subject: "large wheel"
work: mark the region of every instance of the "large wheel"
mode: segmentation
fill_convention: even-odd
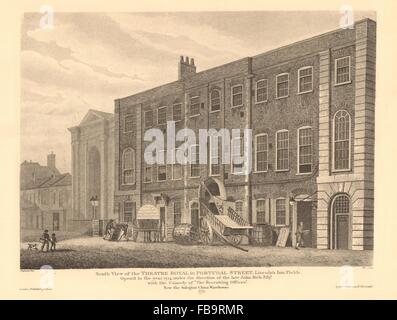
[[[242,240],[242,236],[240,235],[230,235],[226,237],[232,244],[236,245],[236,246],[240,244]]]
[[[200,238],[203,244],[209,245],[212,244],[213,240],[213,232],[212,228],[208,222],[203,216],[200,220]]]

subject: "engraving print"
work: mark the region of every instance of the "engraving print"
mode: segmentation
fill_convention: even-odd
[[[374,153],[376,46],[376,12],[351,12],[344,15],[337,11],[287,12],[74,13],[55,12],[50,7],[43,13],[25,13],[22,20],[21,64],[20,269],[39,269],[46,265],[56,269],[314,266],[372,266],[374,236]]]

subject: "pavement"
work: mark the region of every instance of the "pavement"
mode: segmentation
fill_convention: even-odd
[[[250,251],[245,252],[223,244],[217,244],[209,246],[201,245],[182,245],[170,242],[164,243],[146,243],[129,241],[111,242],[98,237],[86,237],[62,240],[57,245],[57,252],[44,252],[27,250],[27,242],[21,242],[21,269],[38,269],[44,264],[50,265],[55,269],[61,269],[112,268],[177,268],[208,267],[248,267],[293,266],[341,266],[345,265],[358,266],[372,266],[373,251],[327,250],[322,250],[311,248],[303,248],[299,250],[289,247],[282,248],[276,247],[260,247],[247,245],[243,247]]]

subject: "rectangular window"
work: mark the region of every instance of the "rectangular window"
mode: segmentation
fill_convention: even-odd
[[[256,206],[257,220],[257,224],[265,224],[266,222],[266,200],[262,199],[258,199],[257,201],[256,199]]]
[[[266,79],[261,79],[263,80],[258,80],[256,83],[256,96],[255,94],[256,99],[256,103],[266,102],[268,99],[268,80]]]
[[[335,60],[335,74],[336,74],[335,78],[336,84],[339,84],[350,83],[350,56],[345,56],[347,57],[340,58]]]
[[[190,116],[195,116],[200,114],[200,98],[199,96],[195,96],[190,98]]]
[[[162,107],[157,109],[157,113],[158,117],[157,121],[159,125],[166,124],[167,120],[167,107]]]
[[[133,222],[133,220],[135,217],[135,202],[127,201],[125,202],[124,203],[124,213],[123,222]]]
[[[236,213],[237,213],[241,216],[243,212],[243,201],[239,200],[238,199],[235,203],[235,209]]]
[[[145,183],[149,183],[152,182],[152,166],[150,166],[146,165],[144,173],[144,181]]]
[[[149,128],[153,126],[153,110],[147,110],[149,111],[145,111],[145,128]]]
[[[279,98],[287,97],[289,94],[289,75],[288,73],[284,73],[284,74],[277,75],[276,80],[276,97]]]
[[[298,70],[298,92],[301,93],[309,92],[313,90],[313,67],[305,67]]]
[[[256,136],[255,145],[256,154],[255,171],[258,172],[266,172],[268,169],[268,135],[266,134],[261,134]]]
[[[182,104],[178,103],[180,104],[174,104],[173,106],[172,113],[172,117],[173,121],[177,122],[182,120]]]
[[[286,201],[283,197],[282,199],[276,199],[276,225],[286,225]]]
[[[276,134],[276,170],[279,171],[284,171],[289,169],[289,133],[286,129],[282,131],[278,131]]]
[[[243,87],[242,85],[238,85],[233,87],[232,88],[232,98],[231,96],[232,102],[232,107],[236,107],[244,105],[243,104]]]
[[[172,179],[175,180],[181,180],[183,176],[183,169],[182,164],[178,163],[177,164],[176,158],[176,154],[177,150],[178,149],[174,150],[173,156],[174,162],[171,167],[172,169]]]
[[[312,130],[309,126],[308,128],[302,128],[298,129],[298,173],[312,173],[312,143],[313,145],[312,136]]]
[[[124,132],[132,132],[134,131],[135,119],[134,115],[126,115],[124,121]]]
[[[164,181],[167,179],[167,175],[166,156],[166,151],[164,150],[158,152],[158,156],[157,175],[157,181]],[[162,164],[163,163],[165,164]]]
[[[200,177],[200,173],[199,154],[199,145],[192,145],[191,147],[190,158],[191,156],[190,171],[190,177]]]
[[[242,137],[237,137],[239,138],[233,138],[232,141],[231,159],[232,167],[232,173],[237,175],[239,174],[243,174],[244,172],[244,163],[243,159],[244,153],[244,141]]]
[[[181,214],[182,216],[181,207],[181,202],[179,201],[175,201],[174,204],[174,226],[181,224]]]
[[[217,136],[214,136],[210,137],[210,174],[211,176],[215,176],[220,175],[220,166],[221,146],[221,137]]]
[[[211,112],[215,112],[220,110],[220,90],[214,89],[211,93]]]

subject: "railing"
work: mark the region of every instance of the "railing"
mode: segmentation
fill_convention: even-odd
[[[216,232],[222,235],[223,235],[224,230],[225,226],[220,222],[206,205],[202,201],[201,204],[206,210],[206,217],[208,220],[211,226],[212,227],[214,228]]]
[[[227,213],[230,218],[239,225],[244,226],[249,226],[249,223],[236,212],[233,208],[229,207]]]

